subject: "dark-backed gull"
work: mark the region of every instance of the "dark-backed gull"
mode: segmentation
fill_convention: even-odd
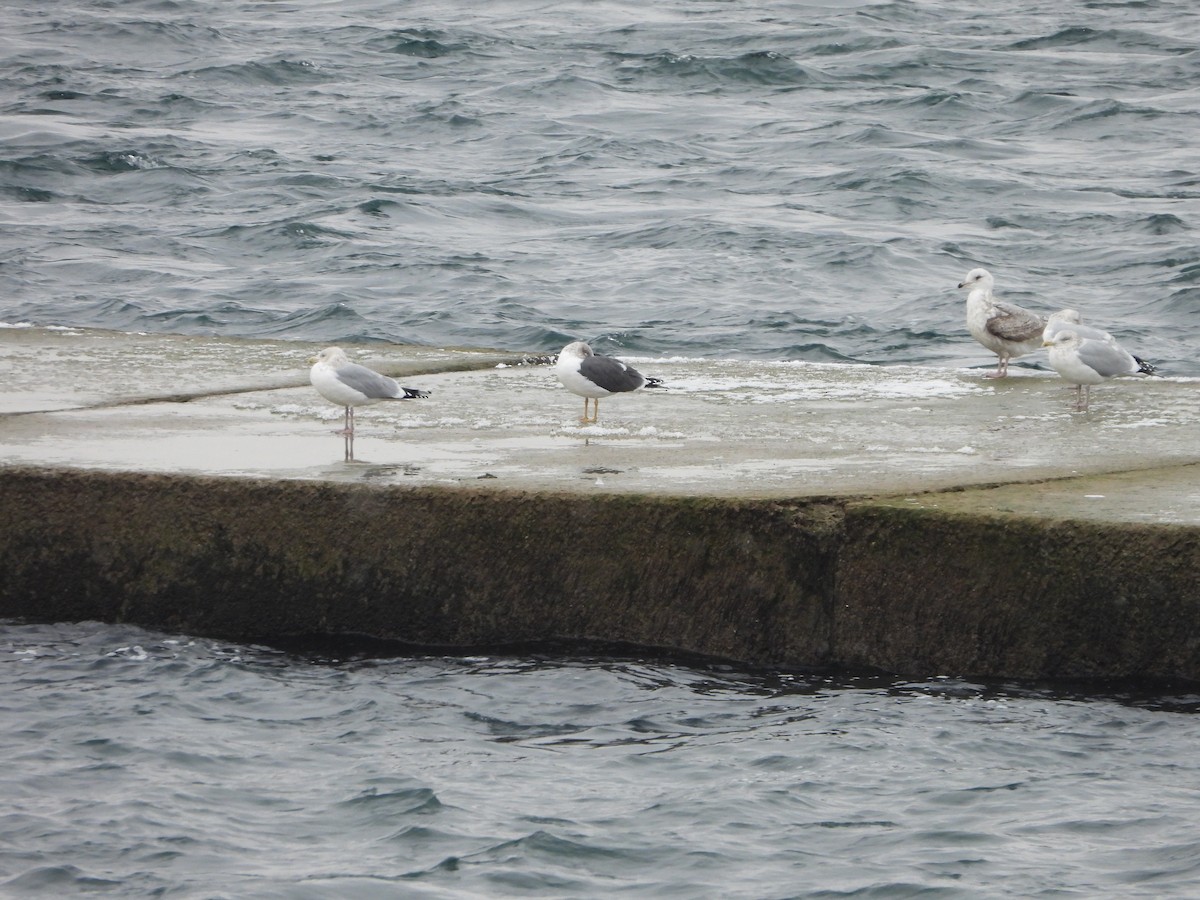
[[[584,415],[580,421],[585,424],[595,424],[598,418],[598,400],[613,394],[630,392],[645,387],[661,387],[662,379],[644,377],[636,370],[620,360],[594,353],[588,343],[577,341],[565,346],[559,354],[554,370],[557,377],[568,390],[584,398]],[[589,418],[589,401],[591,401],[591,414]]]

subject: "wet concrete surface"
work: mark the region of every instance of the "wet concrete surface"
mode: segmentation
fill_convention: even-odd
[[[1190,464],[1200,461],[1200,380],[1169,377],[1112,382],[1094,389],[1090,411],[1075,412],[1073,390],[1050,371],[1017,370],[1008,380],[987,380],[987,366],[971,370],[785,362],[628,358],[642,372],[665,379],[667,387],[603,400],[598,425],[580,426],[581,401],[560,386],[547,365],[502,352],[375,345],[346,348],[353,358],[433,393],[428,399],[360,408],[354,462],[344,462],[339,409],[320,398],[308,384],[306,360],[318,345],[64,330],[0,329],[0,464],[410,485],[471,485],[497,489],[751,497],[880,496],[1009,484],[1008,488],[924,497],[920,503],[1005,510],[1026,515],[1187,524],[1200,522],[1200,491]]]

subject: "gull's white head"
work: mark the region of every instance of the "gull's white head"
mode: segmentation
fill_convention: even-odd
[[[1048,339],[1044,340],[1042,346],[1047,347],[1063,347],[1078,346],[1081,342],[1081,338],[1074,331],[1064,330],[1057,333]]]
[[[1050,322],[1077,324],[1081,323],[1081,317],[1078,311],[1073,309],[1065,309],[1052,313],[1049,317]]]
[[[582,359],[594,355],[593,351],[586,342],[576,341],[566,345],[560,352],[559,357],[565,357]]]
[[[994,283],[993,277],[985,268],[976,268],[969,271],[963,281],[958,284],[958,288],[970,288],[973,290],[978,287],[985,288],[990,291]]]
[[[335,346],[326,348],[322,350],[314,356],[309,358],[308,363],[313,364],[323,363],[330,365],[340,365],[349,362],[348,358],[341,348]]]

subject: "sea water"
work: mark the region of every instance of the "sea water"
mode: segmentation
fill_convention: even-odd
[[[579,338],[608,353],[988,366],[995,360],[966,335],[959,280],[977,264],[995,273],[998,296],[1046,312],[1071,306],[1169,375],[1200,375],[1200,164],[1200,8],[1188,0],[1095,0],[1088,2],[877,0],[607,2],[291,0],[48,0],[0,9],[0,322],[339,342],[380,340],[552,352]],[[1040,352],[1021,364],[1047,368]]]
[[[0,632],[0,894],[7,897],[335,898],[782,898],[1193,897],[1200,893],[1200,841],[1195,826],[1200,793],[1198,697],[1192,694],[973,682],[948,675],[918,682],[878,676],[748,671],[712,663],[619,656],[401,657],[272,649],[93,623],[42,625],[6,624]]]

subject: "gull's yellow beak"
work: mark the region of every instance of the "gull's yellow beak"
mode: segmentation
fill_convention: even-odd
[[[312,356],[307,359],[307,363],[310,365],[316,364],[318,360],[316,356]]]
[[[1046,347],[1051,346],[1053,345],[1053,341],[1047,340],[1043,340],[1041,346]]]

